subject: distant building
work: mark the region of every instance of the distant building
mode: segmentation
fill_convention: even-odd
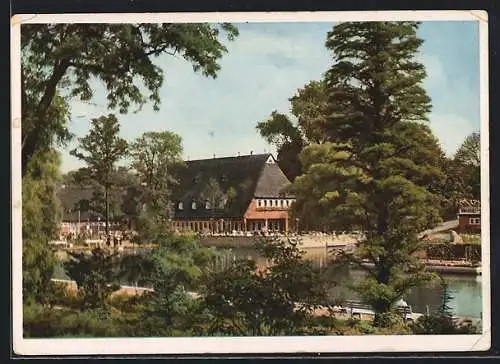
[[[172,201],[174,214],[173,223],[178,230],[188,230],[201,233],[262,232],[285,232],[291,229],[288,211],[294,201],[294,197],[285,189],[291,184],[271,154],[254,154],[242,156],[187,161],[185,167],[180,171],[178,188],[174,191]]]
[[[459,204],[458,221],[459,219],[459,232],[481,232],[481,205],[479,200],[462,200]]]
[[[100,215],[79,207],[81,201],[91,201],[94,190],[95,189],[76,186],[70,186],[62,185],[58,188],[57,195],[61,204],[61,234],[65,235],[72,234],[77,234],[86,232],[92,235],[100,232],[104,233],[105,229],[105,218]],[[114,223],[111,219],[110,226],[116,225],[119,223]]]

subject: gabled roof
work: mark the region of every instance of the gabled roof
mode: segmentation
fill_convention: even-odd
[[[291,197],[289,193],[286,192],[286,187],[288,187],[291,183],[278,165],[278,164],[273,161],[273,163],[265,163],[258,180],[254,194],[255,197],[260,198],[264,198]]]
[[[270,153],[229,157],[187,161],[184,168],[179,172],[179,184],[173,194],[175,217],[179,218],[242,217],[254,196],[263,197],[278,197],[284,186],[290,183],[277,164]],[[210,206],[209,210],[205,206],[206,192],[210,180],[217,182],[223,195],[227,202],[218,206]],[[179,201],[183,202],[183,210],[178,209]],[[197,204],[196,209],[192,209],[191,205],[193,201]],[[230,198],[230,189],[234,194],[234,198]]]

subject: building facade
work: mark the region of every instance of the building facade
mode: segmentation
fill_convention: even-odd
[[[174,227],[180,231],[191,231],[204,234],[225,234],[229,233],[250,234],[266,232],[287,232],[293,228],[289,218],[289,210],[294,202],[294,197],[286,189],[291,184],[271,154],[251,154],[243,156],[187,161],[185,167],[179,172],[179,184],[173,195]]]
[[[465,233],[469,232],[473,233],[477,233],[481,231],[481,205],[479,200],[462,200],[459,204],[458,221],[459,219],[459,231]]]
[[[79,208],[82,201],[88,201],[92,199],[93,189],[81,187],[61,185],[58,189],[57,195],[61,204],[61,213],[60,234],[63,236],[75,236],[83,233],[92,236],[104,234],[105,230],[105,218],[99,214],[93,213],[87,209]],[[109,224],[110,230],[118,228],[120,223],[110,219]]]

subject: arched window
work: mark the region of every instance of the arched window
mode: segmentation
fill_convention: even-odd
[[[183,203],[181,200],[178,204],[178,208],[179,210],[183,210]]]
[[[196,201],[192,201],[192,202],[191,206],[192,210],[196,210],[197,206],[196,205]]]

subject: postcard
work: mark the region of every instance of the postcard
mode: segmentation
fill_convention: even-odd
[[[22,14],[11,18],[13,343],[16,355],[352,353],[481,351],[490,349],[490,297],[488,55],[488,14],[483,11],[441,11],[93,14]]]

